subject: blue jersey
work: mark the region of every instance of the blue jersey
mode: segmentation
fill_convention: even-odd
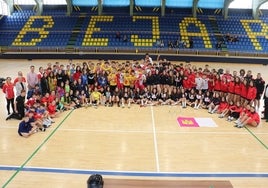
[[[19,125],[18,132],[19,133],[29,133],[31,131],[32,127],[30,123],[32,123],[30,121],[26,122],[25,121],[21,121]]]

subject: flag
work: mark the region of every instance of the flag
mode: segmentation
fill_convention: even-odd
[[[178,116],[177,121],[179,125],[179,126],[184,127],[217,127],[216,123],[214,122],[212,118],[201,118],[185,117],[179,117]]]

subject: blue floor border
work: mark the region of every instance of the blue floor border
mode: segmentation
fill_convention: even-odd
[[[268,178],[268,173],[243,172],[214,172],[216,173],[210,172],[153,172],[131,171],[108,171],[90,170],[76,169],[54,168],[31,167],[30,167],[25,167],[20,171],[35,172],[53,173],[64,174],[80,174],[85,175],[98,174],[110,176],[134,176],[155,177],[184,177],[195,178],[211,177],[226,178],[245,178],[243,177],[252,178]],[[0,166],[0,171],[14,171],[18,170],[19,166]]]

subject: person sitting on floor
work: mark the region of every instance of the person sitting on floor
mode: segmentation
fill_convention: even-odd
[[[19,124],[18,133],[21,136],[27,138],[33,134],[38,132],[38,128],[35,124],[31,123],[30,118],[26,116]]]
[[[240,128],[244,127],[246,125],[251,125],[249,126],[257,127],[259,125],[260,121],[260,117],[258,113],[256,111],[254,106],[251,106],[250,109],[250,113],[249,113],[242,117],[240,117],[236,123],[235,127]]]

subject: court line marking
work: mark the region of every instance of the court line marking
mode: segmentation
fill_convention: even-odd
[[[152,126],[153,132],[154,144],[155,152],[156,166],[157,172],[160,172],[159,161],[159,156],[158,158],[159,154],[158,151],[158,147],[156,135],[155,121],[153,108],[151,105],[151,112]]]
[[[151,133],[151,131],[149,130],[122,130],[104,129],[78,129],[66,128],[62,128],[58,130],[61,131],[69,131],[86,132],[98,132],[123,133]],[[220,131],[220,129],[217,133],[217,131],[199,131],[201,132],[195,131],[178,131],[180,132],[174,131],[156,131],[156,133],[173,134],[192,134],[190,133],[196,134],[200,134],[198,133],[205,134],[231,134],[246,135],[250,134],[246,132],[242,132],[238,131],[236,132]],[[263,132],[261,133],[255,133],[258,134],[262,135],[267,135],[268,133],[263,133]],[[194,127],[193,129],[195,129]]]
[[[78,169],[60,168],[38,167],[25,166],[21,171],[26,172],[37,172],[48,173],[69,174],[78,174],[85,175],[98,174],[112,176],[133,176],[154,177],[189,177],[193,178],[208,177],[220,177],[227,178],[225,177],[234,178],[234,177],[241,178],[245,178],[243,177],[252,178],[267,178],[268,176],[268,172],[164,172],[142,171],[116,171],[96,170]],[[21,167],[19,166],[8,166],[0,165],[0,171],[13,171],[17,170]]]
[[[5,188],[15,177],[19,172],[23,170],[25,166],[34,156],[41,148],[54,134],[59,128],[63,123],[71,114],[73,111],[72,109],[59,124],[47,137],[34,151],[26,160],[19,168],[17,168],[16,172],[11,176],[3,186],[3,188]]]
[[[268,146],[261,141],[249,128],[245,126],[245,129],[256,139],[259,143],[265,147],[265,149],[267,149],[268,151]]]
[[[148,130],[122,130],[104,129],[88,129],[70,128],[62,128],[57,131],[65,131],[88,132],[98,132],[103,133],[101,132],[119,133],[151,133],[151,131],[150,130],[146,131]],[[246,132],[239,132],[241,131],[233,132],[223,131],[219,130],[217,133],[217,131],[199,131],[201,132],[195,131],[156,131],[157,135],[158,133],[163,134],[198,134],[228,134],[243,135],[247,135],[250,133]],[[18,127],[2,126],[0,126],[0,128],[14,129],[18,129]],[[253,133],[256,135],[268,135],[268,132],[259,132],[257,133]],[[50,130],[54,130],[56,128],[52,127],[51,126]],[[203,128],[201,126],[200,130]],[[197,129],[195,128],[194,128],[192,129]]]

